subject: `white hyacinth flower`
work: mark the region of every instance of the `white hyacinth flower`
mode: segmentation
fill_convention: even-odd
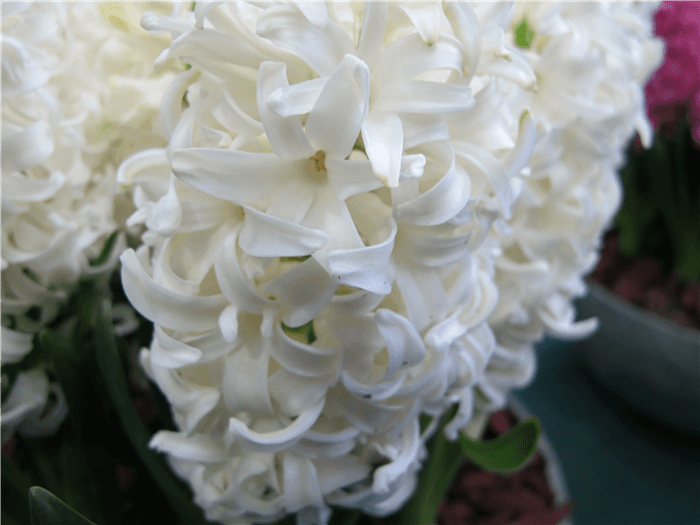
[[[534,369],[534,355],[501,349],[487,321],[498,299],[493,268],[498,246],[482,246],[491,224],[512,206],[504,185],[522,169],[534,141],[532,120],[508,113],[510,89],[532,89],[535,76],[523,60],[514,60],[504,37],[512,10],[461,4],[208,3],[197,3],[189,25],[169,17],[144,16],[144,28],[173,34],[173,43],[161,59],[177,56],[192,66],[172,83],[163,101],[161,118],[170,142],[167,150],[153,149],[132,157],[119,167],[118,180],[133,185],[137,209],[128,224],[146,223],[145,246],[122,255],[124,288],[132,304],[155,324],[154,343],[142,353],[142,364],[170,400],[179,432],[159,432],[150,444],[168,455],[172,467],[189,482],[208,518],[227,523],[271,521],[295,511],[301,523],[327,523],[330,503],[384,516],[397,510],[412,494],[430,432],[420,435],[418,417],[422,412],[438,417],[455,401],[461,406],[447,433],[453,440],[475,411],[501,406],[510,387],[527,383]],[[296,335],[312,326],[316,341]]]
[[[648,147],[652,138],[644,104],[643,88],[648,78],[661,62],[663,43],[652,35],[652,13],[658,3],[650,2],[634,3],[595,2],[590,3],[517,3],[510,35],[515,40],[515,31],[525,22],[532,33],[523,55],[538,76],[537,91],[519,93],[514,102],[516,108],[530,107],[537,124],[538,139],[526,173],[520,177],[515,188],[521,194],[506,227],[492,232],[505,251],[496,263],[499,275],[497,282],[501,297],[492,321],[504,340],[524,341],[542,337],[545,332],[567,339],[584,338],[597,328],[597,319],[576,322],[573,300],[586,294],[587,288],[583,277],[596,266],[603,233],[610,225],[621,203],[621,184],[617,171],[624,161],[624,150],[636,131]]]
[[[223,523],[271,522],[295,511],[299,523],[328,523],[330,503],[380,516],[396,512],[413,493],[433,425],[420,434],[419,415],[439,417],[454,403],[460,406],[444,433],[452,441],[478,418],[504,405],[509,390],[527,385],[536,369],[533,345],[547,329],[558,335],[569,329],[573,320],[569,300],[582,273],[580,257],[561,271],[545,244],[536,248],[549,258],[525,262],[512,245],[526,213],[533,218],[550,198],[532,202],[537,185],[530,175],[551,159],[553,170],[564,170],[558,139],[571,122],[555,120],[540,94],[538,68],[542,62],[514,44],[512,32],[519,20],[513,3],[419,2],[196,2],[193,13],[169,17],[146,14],[141,24],[155,34],[169,33],[174,39],[157,63],[176,57],[191,67],[173,80],[161,104],[161,120],[169,146],[140,152],[119,166],[118,181],[134,187],[135,212],[127,224],[147,226],[143,247],[122,254],[122,281],[130,302],[155,325],[152,345],[141,353],[141,363],[169,400],[178,430],[157,432],[150,445],[166,454],[173,469],[189,483],[208,518]],[[645,68],[635,61],[635,81],[607,80],[605,63],[596,72],[604,82],[621,83],[632,93]],[[555,226],[542,221],[525,233],[548,235]],[[619,113],[634,119],[637,106],[627,100]],[[605,121],[613,135],[623,137],[620,121]],[[569,171],[563,171],[564,187],[582,183]],[[553,15],[547,19],[554,34],[563,31]],[[588,233],[601,227],[595,219],[582,226]],[[642,41],[646,30],[630,28]]]
[[[170,13],[170,6],[164,4],[23,2],[3,2],[2,13],[2,363],[19,362],[32,348],[32,336],[53,320],[76,282],[83,276],[112,271],[125,244],[121,235],[108,258],[94,266],[107,240],[129,213],[117,208],[131,203],[119,196],[115,170],[126,157],[145,147],[164,146],[165,140],[159,129],[159,106],[165,90],[175,72],[155,74],[152,63],[168,42],[151,36],[138,25],[145,9]],[[48,399],[44,394],[22,398],[25,392],[46,392],[47,378],[36,369],[11,390],[11,404],[1,406],[4,414],[3,440],[11,428],[26,428],[17,418],[37,408],[26,404]],[[54,431],[56,425],[44,425],[46,432]],[[61,398],[62,394],[51,385],[52,392]]]

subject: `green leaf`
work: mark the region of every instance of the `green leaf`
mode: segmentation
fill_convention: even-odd
[[[338,507],[332,507],[333,511],[328,525],[356,525],[359,521],[362,515],[360,511],[356,509],[349,509]]]
[[[30,517],[29,512],[29,506],[26,496],[32,484],[29,476],[10,461],[2,456],[1,470],[2,486],[2,524],[5,524],[5,515],[10,514],[23,525],[29,522]]]
[[[119,233],[119,231],[115,231],[108,237],[98,258],[93,261],[88,262],[90,266],[98,266],[106,262],[110,255]]]
[[[33,487],[29,489],[29,501],[31,520],[31,525],[95,525],[94,523],[83,516],[70,507],[50,492],[43,488],[39,487]]]
[[[120,419],[121,426],[141,460],[183,524],[202,524],[208,522],[203,517],[200,509],[193,504],[191,494],[183,484],[175,479],[162,458],[148,447],[150,433],[138,415],[131,399],[126,375],[121,360],[112,327],[112,313],[110,298],[93,294],[89,299],[96,314],[96,323],[94,333],[94,340],[97,351],[96,360],[106,389]]]
[[[473,441],[461,433],[458,441],[464,454],[472,461],[483,469],[493,472],[510,473],[519,470],[530,461],[536,450],[541,429],[539,421],[535,418],[529,418],[521,421],[508,432],[493,439],[482,441]]]
[[[0,513],[0,522],[4,525],[22,525],[22,523],[21,522],[17,520],[4,509],[2,509]]]

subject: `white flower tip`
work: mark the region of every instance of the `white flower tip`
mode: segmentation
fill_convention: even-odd
[[[231,304],[222,311],[219,317],[219,326],[223,337],[226,342],[234,344],[238,336],[238,309]]]

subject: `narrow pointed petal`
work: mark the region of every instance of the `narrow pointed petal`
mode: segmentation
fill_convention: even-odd
[[[378,62],[383,45],[386,27],[389,4],[385,2],[367,2],[364,4],[363,23],[357,50],[357,54],[372,70]]]
[[[378,309],[374,316],[379,330],[386,342],[389,360],[385,377],[390,379],[399,369],[411,367],[419,363],[424,359],[426,350],[420,335],[408,319],[388,309]]]
[[[267,136],[274,151],[281,159],[302,159],[313,155],[314,151],[305,134],[299,116],[282,117],[268,109],[267,102],[271,93],[278,89],[289,86],[286,73],[286,64],[279,62],[264,62],[260,67],[258,74],[257,101],[259,115]]]
[[[356,287],[377,294],[386,295],[390,293],[393,281],[393,266],[390,261],[397,229],[396,223],[391,219],[391,229],[388,238],[379,244],[352,250],[335,250],[328,253],[327,257],[330,275],[333,280],[340,284]]]
[[[217,280],[222,291],[228,300],[240,310],[256,314],[260,314],[266,309],[274,305],[272,301],[262,296],[245,277],[239,263],[237,248],[238,230],[226,237],[220,245],[215,256],[214,264]]]
[[[323,29],[328,21],[328,12],[324,2],[295,1],[294,3],[297,7],[304,15],[308,21],[318,28]]]
[[[475,102],[469,87],[457,84],[444,84],[430,81],[410,80],[405,80],[390,84],[382,88],[382,93],[373,109],[380,111],[395,113],[421,113],[426,114],[435,113],[439,114],[446,113],[452,113],[469,110]]]
[[[283,311],[283,320],[286,325],[294,327],[303,325],[316,317],[330,301],[338,287],[331,279],[326,272],[312,257],[264,286],[264,292],[272,295],[281,303]]]
[[[468,178],[463,170],[456,165],[453,158],[451,165],[440,181],[427,191],[415,199],[398,205],[396,215],[398,220],[405,221],[424,226],[430,226],[444,223],[456,215],[466,204],[470,195],[470,187]]]
[[[328,235],[322,231],[308,228],[262,213],[252,208],[244,206],[246,215],[244,225],[239,238],[239,245],[248,254],[259,257],[289,257],[309,255],[323,247],[329,240]]]
[[[345,30],[333,21],[328,21],[324,27],[320,28],[311,23],[306,17],[293,6],[276,6],[268,9],[259,17],[257,28],[258,36],[268,39],[284,48],[288,49],[306,61],[316,72],[320,76],[330,76],[345,55],[354,51],[352,43]]]
[[[221,386],[224,401],[229,411],[233,414],[244,412],[251,414],[262,414],[273,415],[274,411],[272,407],[267,381],[268,375],[269,353],[263,349],[259,339],[251,342],[238,349],[225,358]]]
[[[155,434],[149,443],[149,448],[155,449],[160,452],[164,452],[178,458],[205,463],[217,463],[225,460],[225,452],[224,448],[207,435],[199,434],[188,436],[181,432],[176,432],[161,430]]]
[[[369,98],[369,70],[366,64],[356,57],[348,53],[327,81],[307,119],[305,128],[307,137],[316,150],[324,150],[329,158],[345,159],[352,150],[368,110]]]
[[[367,115],[362,126],[362,135],[368,157],[376,176],[384,185],[393,188],[398,186],[401,167],[401,158],[403,150],[403,130],[401,121],[398,116],[392,113],[385,113],[377,111],[372,111]]]
[[[266,105],[269,110],[282,117],[286,117],[305,114],[310,112],[327,82],[329,77],[322,77],[295,84],[291,86],[278,88],[271,92],[266,100]]]
[[[315,377],[326,376],[335,372],[340,358],[340,347],[324,347],[308,345],[297,341],[286,335],[279,322],[275,328],[275,342],[270,347],[270,354],[286,369],[303,377]]]
[[[125,292],[130,302],[142,315],[155,323],[171,329],[186,331],[203,331],[217,326],[219,313],[229,304],[224,295],[203,296],[203,297],[183,295],[164,288],[155,283],[142,267],[133,249],[129,249],[120,257],[122,264],[122,281]]]
[[[322,410],[325,403],[325,397],[313,407],[299,415],[289,426],[279,430],[261,433],[251,430],[241,421],[232,417],[229,422],[229,431],[243,448],[256,452],[271,453],[287,449],[302,437],[315,423]]]
[[[339,199],[343,201],[355,195],[369,192],[382,187],[382,184],[375,175],[370,162],[366,160],[350,160],[326,159],[327,175],[331,185],[334,195]]]
[[[246,203],[266,200],[276,196],[281,181],[297,172],[297,162],[282,159],[272,154],[204,148],[193,148],[172,151],[171,164],[174,173],[182,181],[212,196],[238,203]]]

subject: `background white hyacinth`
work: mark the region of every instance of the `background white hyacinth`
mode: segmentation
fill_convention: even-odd
[[[174,75],[172,67],[156,74],[152,63],[168,41],[152,37],[140,27],[140,17],[147,11],[170,13],[172,5],[153,3],[108,3],[2,2],[2,363],[17,363],[32,350],[32,336],[55,318],[68,295],[80,277],[112,271],[124,246],[123,236],[118,239],[110,258],[95,265],[108,237],[123,223],[131,207],[126,195],[119,195],[115,175],[117,166],[127,157],[145,147],[165,145],[158,119],[158,109],[164,92]],[[54,431],[67,413],[60,387],[52,382],[41,368],[19,374],[2,406],[2,435],[5,442],[17,428],[27,435],[44,435]],[[56,398],[48,413],[43,414],[50,393]]]
[[[128,224],[146,224],[143,247],[122,254],[122,283],[132,304],[156,325],[151,349],[143,350],[140,361],[171,403],[179,432],[160,431],[151,443],[189,483],[208,518],[225,523],[270,522],[297,511],[299,523],[327,523],[331,504],[384,516],[399,509],[412,493],[433,425],[420,435],[419,414],[438,416],[456,402],[460,407],[445,431],[450,440],[504,404],[509,390],[527,385],[536,370],[533,344],[547,332],[560,337],[582,337],[595,329],[595,321],[576,322],[571,300],[586,293],[582,276],[593,267],[602,230],[618,208],[620,192],[616,174],[626,142],[635,130],[649,138],[640,87],[660,59],[660,45],[651,39],[651,3],[530,4],[445,2],[268,2],[196,3],[194,13],[143,16],[143,28],[174,39],[159,61],[177,57],[189,67],[170,84],[160,110],[168,147],[140,152],[120,166],[119,181],[133,186],[137,210]],[[514,43],[523,19],[534,34],[523,50]]]

